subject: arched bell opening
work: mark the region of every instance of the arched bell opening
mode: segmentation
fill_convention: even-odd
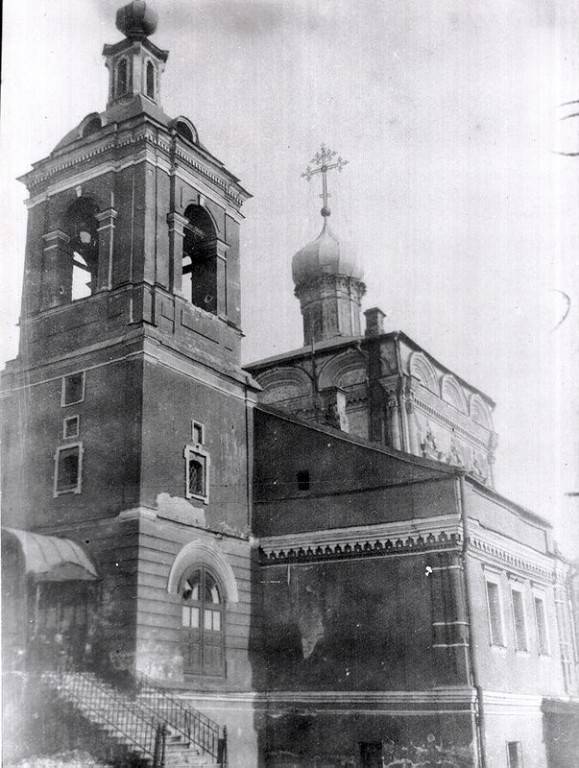
[[[97,206],[91,199],[82,197],[74,202],[69,208],[66,215],[66,233],[69,237],[69,247],[72,275],[69,300],[74,301],[91,296],[96,292],[98,271],[99,253]]]
[[[216,315],[218,309],[217,304],[217,250],[216,231],[212,219],[206,210],[200,206],[190,204],[185,211],[185,217],[187,221],[184,232],[182,270],[182,285],[183,295],[195,305]]]

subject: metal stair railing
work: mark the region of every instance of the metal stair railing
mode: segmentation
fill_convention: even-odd
[[[142,692],[138,700],[167,723],[169,729],[176,731],[214,758],[221,768],[226,765],[226,745],[227,737],[225,728],[221,729],[218,724],[196,709],[185,704],[167,689],[151,678],[141,673],[138,678],[141,689],[145,688],[150,690],[153,694],[148,696]],[[155,700],[155,704],[151,703],[147,698]]]
[[[61,698],[68,697],[74,701],[80,711],[94,718],[93,722],[100,727],[107,726],[116,732],[116,736],[121,738],[127,748],[141,753],[152,761],[153,768],[164,768],[165,760],[166,727],[164,723],[153,717],[147,718],[133,702],[127,700],[117,693],[112,688],[101,683],[90,673],[76,671],[70,672],[61,669],[55,672],[45,673],[40,678],[52,688],[56,687],[57,692]]]

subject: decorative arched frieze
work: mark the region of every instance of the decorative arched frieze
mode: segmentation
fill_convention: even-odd
[[[467,404],[462,388],[456,380],[451,374],[447,374],[442,377],[440,387],[440,394],[442,399],[452,405],[463,413],[467,414]]]
[[[470,401],[469,414],[472,420],[488,429],[492,429],[492,419],[490,410],[479,394],[476,393],[471,396]]]
[[[299,368],[293,367],[280,367],[266,371],[261,374],[257,374],[255,378],[262,387],[263,391],[260,396],[261,402],[270,403],[311,395],[312,385],[310,378],[304,371]]]
[[[353,385],[363,383],[366,379],[367,374],[365,357],[360,352],[353,350],[349,350],[341,354],[332,357],[323,364],[319,372],[318,385],[321,390],[331,387],[337,387],[345,389]]]
[[[175,557],[168,579],[167,591],[171,594],[177,594],[181,580],[186,571],[195,566],[208,568],[215,573],[223,586],[227,602],[239,603],[239,595],[236,578],[231,567],[212,543],[196,540],[184,546]]]
[[[413,352],[410,356],[408,363],[408,371],[410,375],[416,378],[428,389],[435,394],[439,394],[438,382],[436,373],[431,363],[423,353],[419,352]]]

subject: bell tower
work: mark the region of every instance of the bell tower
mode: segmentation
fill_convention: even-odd
[[[81,544],[95,563],[100,582],[97,628],[102,668],[140,670],[198,688],[238,690],[248,684],[248,628],[237,614],[249,613],[249,560],[251,411],[258,388],[240,366],[240,269],[239,234],[242,204],[250,197],[236,177],[201,144],[194,122],[185,116],[169,117],[161,107],[161,79],[169,54],[150,41],[158,19],[149,2],[134,0],[117,12],[116,24],[124,39],[103,48],[110,86],[106,109],[88,115],[21,179],[28,189],[28,222],[19,353],[2,374],[4,408],[2,480],[5,525],[37,535],[66,537]],[[184,580],[197,576],[212,587],[224,624],[213,628],[204,647],[203,630],[183,625]]]

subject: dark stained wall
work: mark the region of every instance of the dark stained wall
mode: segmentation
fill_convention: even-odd
[[[142,429],[143,447],[141,474],[141,504],[154,509],[163,504],[160,494],[181,500],[184,511],[188,506],[191,512],[189,521],[184,517],[183,522],[195,523],[226,532],[246,533],[249,525],[248,475],[247,471],[251,432],[250,418],[241,387],[229,391],[217,388],[218,380],[214,381],[212,386],[164,364],[148,359],[144,367],[144,392]],[[192,419],[204,425],[205,447],[210,457],[208,502],[186,499],[184,448],[192,443]]]
[[[377,447],[362,444],[331,430],[316,429],[280,415],[258,408],[255,412],[255,499],[254,528],[257,535],[266,536],[303,531],[451,514],[456,510],[456,486],[451,474],[419,460],[399,458]],[[297,474],[303,471],[309,472],[310,490],[302,491],[298,489]]]
[[[73,359],[64,364],[36,371],[26,380],[13,379],[14,391],[8,393],[4,402],[3,436],[6,459],[3,463],[3,516],[5,525],[32,528],[62,524],[77,524],[117,514],[120,510],[137,503],[139,490],[140,436],[139,425],[142,401],[142,361],[125,355],[131,350],[127,346],[122,353],[110,351],[92,356]],[[55,454],[58,447],[80,442],[83,448],[81,493],[69,493],[54,497]],[[84,401],[62,407],[61,400],[63,375],[85,369]],[[67,440],[63,438],[63,420],[72,416],[79,416],[79,436]]]
[[[456,620],[457,613],[446,615],[428,569],[439,561],[436,555],[424,554],[386,558],[369,557],[348,561],[264,567],[263,571],[264,593],[264,640],[263,651],[267,672],[267,685],[271,690],[306,691],[310,690],[361,691],[390,690],[427,690],[438,684],[465,684],[467,680],[464,664],[455,666],[451,675],[441,680],[445,670],[433,647],[436,640],[433,622],[437,620]],[[452,603],[453,595],[446,596]]]

